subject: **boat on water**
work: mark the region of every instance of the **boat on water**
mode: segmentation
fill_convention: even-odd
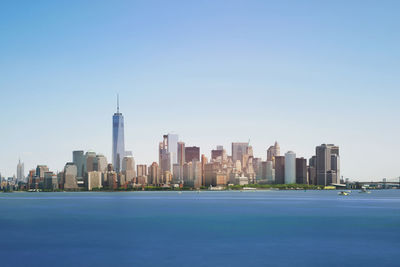
[[[370,194],[371,192],[369,190],[368,191],[366,187],[362,187],[360,191],[358,192],[361,193],[365,193]]]
[[[350,195],[350,192],[342,191],[337,194],[340,195],[346,196]]]

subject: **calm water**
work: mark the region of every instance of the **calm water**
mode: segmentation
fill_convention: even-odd
[[[355,191],[348,197],[338,196],[336,191],[204,192],[184,192],[180,195],[176,192],[83,193],[22,193],[0,194],[0,266],[192,266],[372,266],[400,266],[400,190],[374,191],[370,194],[360,194]]]

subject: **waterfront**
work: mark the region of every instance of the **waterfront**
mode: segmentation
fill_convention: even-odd
[[[292,266],[350,266],[398,266],[397,258],[400,245],[400,190],[378,190],[368,194],[361,194],[355,191],[349,196],[338,196],[336,191],[268,191],[246,192],[234,191],[212,192],[121,192],[117,193],[99,192],[52,193],[0,193],[1,266],[206,266]]]

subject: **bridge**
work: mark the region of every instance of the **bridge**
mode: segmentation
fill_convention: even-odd
[[[400,177],[397,181],[397,179],[393,179],[387,180],[389,179],[384,179],[381,181],[375,181],[365,182],[367,181],[359,182],[351,182],[347,183],[347,188],[358,189],[362,187],[366,187],[380,189],[393,189],[395,188],[400,189]]]

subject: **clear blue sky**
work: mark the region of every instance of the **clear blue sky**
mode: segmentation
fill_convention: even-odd
[[[281,145],[282,153],[292,149],[298,156],[311,157],[317,144],[334,143],[341,147],[342,175],[360,180],[400,176],[399,152],[400,148],[399,104],[400,94],[400,1],[147,1],[141,1],[0,1],[0,126],[0,173],[8,176],[15,174],[19,156],[24,161],[26,170],[45,163],[54,171],[59,170],[72,158],[72,150],[81,149],[104,153],[111,162],[111,117],[115,111],[116,93],[120,93],[121,111],[125,115],[126,133],[126,148],[133,151],[137,163],[150,163],[157,160],[157,146],[164,133],[176,132],[187,145],[197,145],[209,157],[211,148],[220,144],[225,146],[230,154],[230,142],[251,140],[255,154],[265,159],[267,147],[277,140]]]

